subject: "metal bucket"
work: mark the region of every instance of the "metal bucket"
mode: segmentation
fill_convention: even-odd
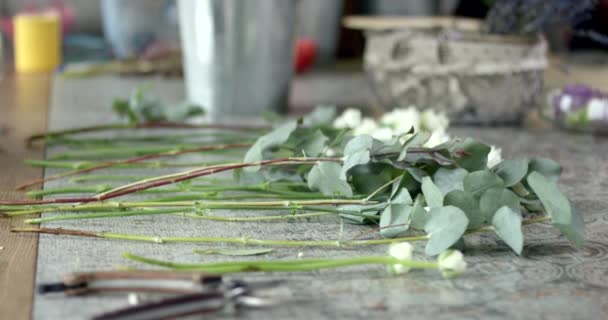
[[[204,106],[213,120],[232,120],[245,119],[260,115],[264,110],[286,111],[289,88],[293,67],[293,53],[295,0],[271,0],[245,1],[239,0],[180,0],[178,4],[179,8],[186,89],[189,100]]]

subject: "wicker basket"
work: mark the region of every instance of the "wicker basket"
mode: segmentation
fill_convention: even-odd
[[[545,40],[541,37],[530,38],[482,34],[480,21],[471,19],[416,17],[373,18],[369,17],[349,17],[345,19],[345,26],[365,30],[367,39],[364,60],[364,68],[383,107],[387,108],[415,106],[419,108],[430,108],[447,112],[454,124],[514,124],[520,122],[527,111],[542,102],[543,86],[543,72],[547,64]]]

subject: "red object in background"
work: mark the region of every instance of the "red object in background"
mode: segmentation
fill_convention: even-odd
[[[296,40],[295,61],[295,65],[296,73],[299,74],[303,73],[309,70],[313,66],[316,56],[317,46],[315,41],[311,39],[307,38],[302,38]]]

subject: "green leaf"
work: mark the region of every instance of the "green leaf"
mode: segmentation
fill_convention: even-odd
[[[487,157],[491,149],[488,145],[481,143],[476,140],[472,138],[466,138],[465,140],[459,143],[454,146],[455,150],[456,151],[464,153],[462,157],[457,160],[458,165],[463,168],[470,172],[478,170],[483,170],[487,168]]]
[[[389,165],[381,163],[368,163],[370,164],[356,166],[350,170],[350,182],[354,189],[359,194],[370,194],[393,179],[393,168]]]
[[[551,181],[542,174],[537,172],[531,172],[527,178],[527,182],[540,200],[548,214],[552,217],[553,223],[570,241],[577,245],[581,245],[583,241],[584,227],[582,220],[578,213],[559,189],[555,183]]]
[[[482,195],[479,202],[479,206],[485,223],[491,223],[494,215],[498,209],[504,206],[508,206],[512,210],[516,212],[520,212],[520,198],[516,194],[509,190],[501,187],[497,187],[486,190]]]
[[[310,157],[316,157],[320,155],[324,150],[328,142],[329,138],[324,135],[321,130],[315,130],[313,134],[308,135],[301,145],[300,144],[299,148],[305,156]]]
[[[401,147],[402,148],[399,155],[397,159],[399,161],[401,161],[405,159],[407,155],[407,149],[410,147],[417,146],[421,146],[429,140],[431,136],[431,133],[423,131],[421,131],[413,134],[409,139],[405,141]]]
[[[513,159],[515,160],[507,159],[509,160],[504,160],[491,169],[503,180],[506,187],[510,187],[515,185],[525,178],[528,171],[528,165],[529,161],[525,159]]]
[[[391,197],[390,202],[393,204],[404,204],[411,205],[413,204],[413,200],[410,195],[410,194],[407,189],[402,187],[395,195]]]
[[[443,206],[443,195],[441,191],[433,182],[431,178],[427,176],[422,179],[422,184],[421,186],[422,192],[429,207],[434,208]]]
[[[211,254],[229,256],[245,256],[262,255],[270,253],[275,250],[271,248],[254,248],[252,249],[198,249],[192,250],[196,253],[203,254]]]
[[[112,107],[115,113],[121,118],[126,118],[130,124],[134,124],[138,122],[137,116],[133,111],[128,101],[123,99],[114,99],[113,104],[112,102]]]
[[[410,226],[418,230],[422,230],[430,217],[430,215],[424,208],[424,203],[422,195],[419,195],[416,199],[413,206],[410,221]]]
[[[386,203],[378,203],[380,204],[366,205],[348,205],[340,206],[338,210],[343,211],[340,215],[340,217],[345,218],[347,222],[355,224],[365,224],[371,222],[378,222],[377,217],[380,211],[386,207]],[[358,214],[352,214],[351,212],[354,212]]]
[[[317,127],[330,124],[332,123],[336,115],[336,107],[332,105],[317,105],[314,110],[303,117],[303,125],[309,127]]]
[[[254,162],[264,160],[264,153],[269,149],[280,146],[288,140],[290,135],[297,127],[298,121],[288,121],[288,122],[276,128],[270,132],[260,137],[247,152],[244,158],[243,162]],[[259,165],[254,167],[250,167],[243,169],[246,171],[253,172],[259,170]]]
[[[309,188],[315,190],[321,191],[324,195],[333,196],[347,196],[349,197],[353,195],[350,185],[340,177],[341,167],[339,164],[332,162],[318,162],[310,171],[307,179]]]
[[[522,218],[519,212],[514,211],[508,206],[502,206],[496,212],[492,220],[492,224],[494,227],[495,231],[500,238],[520,256],[523,248],[524,237],[522,231]]]
[[[535,171],[540,173],[553,182],[557,182],[561,174],[562,170],[561,166],[556,162],[550,159],[546,158],[533,158],[530,160],[528,172],[531,173]]]
[[[344,149],[344,161],[342,169],[341,174],[342,179],[346,180],[346,175],[347,171],[354,167],[358,165],[367,164],[371,159],[370,151],[374,143],[374,139],[370,136],[366,135],[360,135],[351,139],[346,145]]]
[[[464,190],[469,192],[475,196],[478,197],[486,190],[496,187],[503,187],[504,183],[500,177],[488,170],[481,170],[479,171],[471,172],[464,178],[463,182]]]
[[[410,215],[412,211],[412,205],[393,203],[390,204],[382,211],[380,219],[380,233],[383,238],[390,238],[404,236],[409,227]]]
[[[406,169],[413,178],[417,181],[421,183],[423,178],[428,176],[428,174],[423,170],[419,168],[415,167],[410,167]]]
[[[572,219],[571,224],[567,225],[555,224],[556,227],[572,242],[578,247],[581,247],[584,243],[584,222],[581,215],[578,212],[574,205],[571,202]]]
[[[433,180],[445,196],[447,194],[453,190],[464,190],[463,183],[464,178],[468,173],[467,171],[461,168],[457,168],[451,169],[442,167],[437,170],[433,176]]]
[[[449,205],[457,207],[463,211],[466,215],[469,221],[468,229],[474,229],[479,227],[483,225],[485,220],[483,215],[480,210],[479,202],[471,193],[461,190],[453,190],[445,196],[444,205],[448,206]]]
[[[164,118],[169,121],[176,122],[182,122],[192,117],[199,116],[205,114],[204,109],[200,106],[185,102],[174,106],[166,108],[164,112],[165,114]]]
[[[425,253],[430,256],[439,254],[453,245],[464,235],[469,221],[464,212],[459,208],[452,206],[447,206],[443,207],[430,209],[430,217],[424,228],[429,238],[429,240],[425,248]]]

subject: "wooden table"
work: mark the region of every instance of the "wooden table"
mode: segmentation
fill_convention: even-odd
[[[608,187],[605,178],[608,174],[605,157],[608,152],[607,140],[550,131],[528,131],[516,129],[491,129],[459,128],[455,133],[480,137],[488,142],[502,146],[506,155],[540,155],[554,157],[566,167],[562,186],[580,208],[588,224],[588,245],[580,251],[574,251],[547,228],[536,229],[541,236],[531,237],[527,252],[530,258],[517,258],[507,251],[486,251],[479,247],[472,252],[470,273],[462,280],[447,282],[427,275],[398,278],[387,277],[382,270],[363,271],[364,278],[358,278],[347,272],[296,275],[290,278],[288,296],[324,299],[308,306],[293,305],[266,313],[261,311],[245,317],[282,318],[389,318],[407,314],[412,318],[474,318],[536,318],[540,316],[562,319],[578,316],[608,317],[608,238],[608,220],[605,214],[608,210]],[[11,190],[19,183],[42,176],[42,170],[27,167],[21,164],[22,158],[41,158],[45,150],[25,148],[23,141],[26,136],[45,129],[51,89],[50,76],[9,76],[0,82],[0,148],[0,199],[18,199],[22,195]],[[157,79],[131,80],[103,77],[99,79],[76,80],[55,82],[50,122],[56,128],[105,121],[111,117],[109,113],[95,108],[117,95],[123,95],[137,83],[152,81],[162,87],[161,91],[172,99],[181,98],[181,84],[177,81],[165,81]],[[35,235],[11,234],[7,230],[20,224],[19,220],[0,219],[0,319],[9,314],[11,319],[30,319],[38,250],[38,239]],[[43,280],[61,277],[44,264],[65,262],[57,266],[66,271],[120,262],[119,250],[148,250],[143,247],[125,242],[93,243],[85,240],[46,237],[42,248],[57,250],[57,261],[49,259],[49,251],[41,251],[38,275]],[[79,319],[82,315],[72,313],[75,302],[60,299],[36,301],[39,309],[47,306],[48,310],[36,310],[36,318],[45,319],[59,315]],[[595,83],[608,86],[608,82],[596,82],[606,77],[606,68],[583,67],[573,73],[580,79],[594,79]],[[168,258],[183,259],[187,247],[159,246],[153,252]],[[76,302],[92,308],[115,305],[121,301],[101,301],[97,304],[87,299]],[[288,228],[294,237],[310,237],[305,229],[283,224],[275,228]],[[325,223],[319,223],[314,226],[320,234],[331,235],[336,229]],[[549,70],[550,83],[560,83],[564,74]],[[98,111],[79,114],[77,119],[70,116],[85,108],[81,103],[98,104],[88,107]],[[344,254],[338,250],[322,252],[311,250],[302,250],[308,255]],[[246,233],[265,232],[264,227],[245,226]],[[112,222],[93,223],[93,228],[112,228]],[[97,251],[97,246],[113,246],[117,252]],[[485,294],[486,298],[472,304],[473,298]],[[66,250],[73,250],[78,256],[77,262]],[[485,243],[491,240],[483,237],[472,242]],[[282,229],[272,229],[270,236],[280,234]],[[292,251],[279,251],[282,256],[290,256]],[[354,236],[362,230],[354,230],[346,236]],[[186,232],[197,232],[184,225]],[[359,250],[345,254],[367,253]],[[109,262],[99,263],[104,258]]]
[[[28,167],[23,164],[23,158],[40,159],[44,157],[44,148],[32,149],[26,147],[24,141],[31,134],[46,130],[48,104],[52,78],[48,75],[27,75],[17,76],[10,74],[0,81],[0,171],[0,199],[19,199],[23,197],[20,193],[14,191],[15,186],[26,181],[41,177],[44,170]],[[12,319],[29,319],[31,314],[36,262],[38,235],[17,235],[9,232],[10,228],[22,225],[19,219],[0,219],[0,319],[10,314]]]

